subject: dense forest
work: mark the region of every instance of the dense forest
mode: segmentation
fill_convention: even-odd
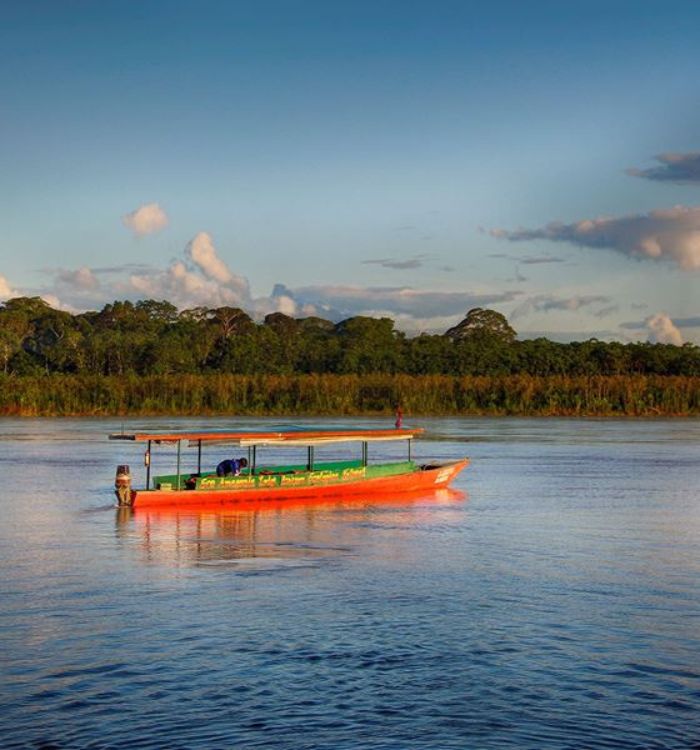
[[[38,297],[10,299],[0,307],[0,414],[214,413],[387,413],[400,404],[411,413],[684,414],[700,412],[700,348],[694,345],[606,342],[595,340],[562,344],[544,338],[521,341],[501,313],[477,308],[444,334],[407,336],[395,329],[392,319],[357,316],[336,323],[317,317],[298,319],[274,312],[258,324],[240,308],[199,308],[181,311],[166,301],[115,302],[98,311],[74,314],[54,309]]]

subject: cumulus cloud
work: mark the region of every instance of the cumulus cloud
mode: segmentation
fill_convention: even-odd
[[[74,314],[78,312],[78,308],[67,302],[61,299],[57,296],[49,292],[45,292],[40,295],[43,300],[54,309],[61,310]]]
[[[241,300],[249,299],[250,295],[249,285],[247,279],[232,273],[226,264],[218,255],[210,235],[206,232],[199,232],[188,244],[185,252],[187,257],[197,266],[205,277],[238,294]]]
[[[700,315],[698,316],[694,316],[681,318],[675,317],[672,320],[673,324],[677,329],[696,328],[700,328]],[[648,321],[657,316],[650,316],[643,320],[629,321],[620,324],[620,328],[628,330],[643,330],[647,327]]]
[[[117,266],[82,267],[75,270],[61,269],[45,269],[52,277],[52,283],[40,291],[43,297],[52,296],[61,306],[84,310],[98,308],[115,299],[167,299],[179,308],[232,306],[241,307],[256,315],[279,311],[290,315],[305,314],[303,308],[291,297],[282,293],[268,297],[253,299],[247,279],[234,273],[218,253],[211,236],[205,232],[199,232],[185,247],[182,256],[174,260],[165,268],[130,263]]]
[[[122,221],[126,227],[130,229],[136,236],[142,236],[154,233],[164,228],[168,223],[168,216],[158,203],[149,203],[142,205],[138,208],[122,217]]]
[[[224,261],[219,258],[211,237],[207,232],[200,232],[188,243],[185,253],[188,258],[201,269],[204,275],[222,284],[227,284],[233,276]]]
[[[77,311],[73,306],[65,302],[51,291],[46,289],[26,288],[19,289],[12,287],[6,277],[0,274],[0,302],[4,302],[16,297],[29,296],[38,296],[53,308],[72,312]]]
[[[611,249],[632,257],[673,262],[685,270],[700,270],[700,207],[675,206],[669,209],[658,209],[645,214],[624,216],[616,218],[605,217],[584,220],[570,224],[555,222],[540,228],[514,230],[494,229],[490,232],[492,236],[515,242],[543,239],[555,242],[567,242],[584,247]]]
[[[672,344],[679,346],[683,343],[682,337],[680,332],[671,319],[666,313],[659,313],[646,319],[647,336],[649,341],[653,343]]]
[[[686,153],[666,153],[655,156],[656,161],[660,162],[661,166],[644,169],[631,168],[625,171],[629,175],[656,181],[680,183],[700,183],[700,152],[688,152]]]
[[[608,308],[603,308],[594,313],[598,318],[611,311],[610,306],[611,298],[601,295],[586,295],[563,298],[550,295],[539,295],[527,299],[513,310],[511,317],[516,319],[535,312],[566,311],[575,312],[587,307],[599,305],[604,305]]]
[[[14,297],[20,296],[20,291],[13,289],[9,281],[4,275],[0,274],[0,301],[5,301]]]
[[[132,273],[129,277],[125,291],[159,299],[167,299],[180,308],[199,306],[217,307],[222,306],[251,306],[250,290],[246,279],[231,272],[226,263],[220,258],[209,234],[201,231],[188,244],[185,250],[185,260],[176,260],[164,271]]]
[[[83,267],[76,270],[52,269],[53,283],[43,291],[56,294],[66,303],[80,309],[95,309],[114,299],[167,299],[179,308],[232,306],[241,307],[259,319],[272,311],[298,317],[317,315],[336,321],[356,315],[393,317],[399,329],[409,331],[444,330],[457,322],[472,307],[485,307],[513,302],[520,298],[520,291],[449,291],[421,290],[405,286],[364,287],[349,285],[310,286],[293,289],[277,283],[269,296],[253,296],[247,279],[235,273],[219,253],[210,235],[200,231],[185,247],[181,256],[164,268],[127,264],[121,266]]]

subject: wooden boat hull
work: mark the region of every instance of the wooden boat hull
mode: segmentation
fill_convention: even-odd
[[[465,458],[458,461],[429,465],[407,473],[321,485],[281,486],[266,488],[244,489],[150,490],[132,490],[131,501],[132,508],[184,507],[224,505],[240,502],[262,502],[360,496],[364,498],[395,493],[426,491],[447,487],[452,481],[468,464],[469,460]]]

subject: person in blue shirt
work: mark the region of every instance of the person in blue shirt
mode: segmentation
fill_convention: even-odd
[[[221,477],[224,476],[238,476],[243,468],[247,467],[248,463],[246,457],[242,457],[239,459],[228,459],[224,460],[218,464],[216,471],[217,476]]]

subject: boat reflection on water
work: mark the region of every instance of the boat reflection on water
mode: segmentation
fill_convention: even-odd
[[[205,565],[225,564],[262,567],[312,564],[326,557],[351,552],[367,541],[368,535],[390,531],[388,547],[410,544],[410,537],[424,527],[433,525],[440,511],[460,507],[468,498],[464,492],[441,488],[430,493],[405,493],[383,497],[374,495],[370,499],[278,501],[222,504],[188,509],[142,509],[118,508],[116,518],[117,538],[138,552],[140,561],[177,566],[194,564]]]

